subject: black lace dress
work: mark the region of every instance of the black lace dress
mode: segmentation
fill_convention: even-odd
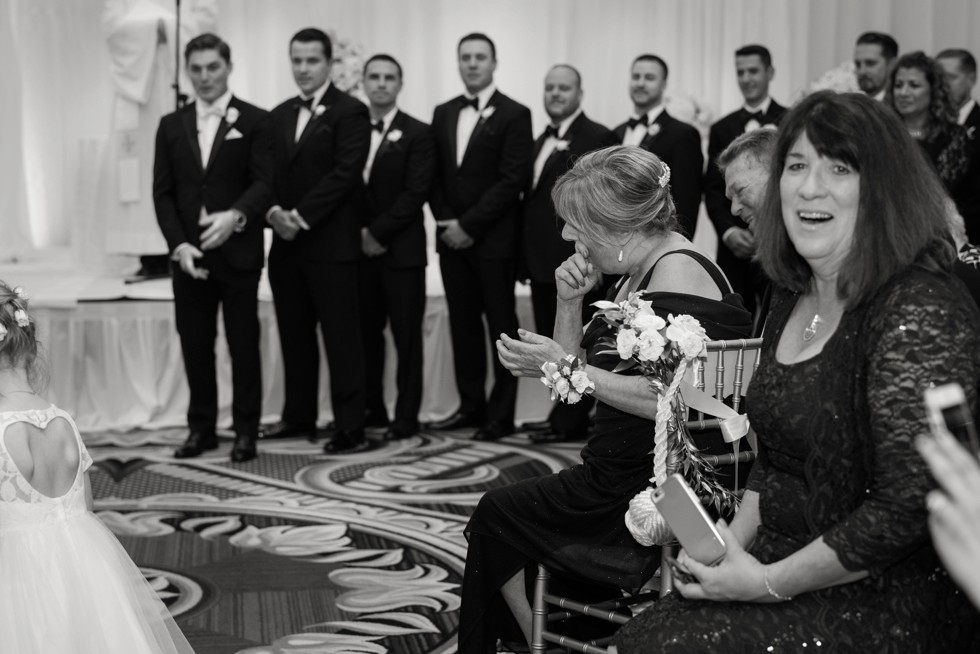
[[[955,277],[915,271],[898,276],[872,301],[844,314],[837,329],[818,356],[793,364],[779,364],[772,354],[798,296],[782,292],[774,296],[760,366],[751,381],[749,415],[760,441],[760,456],[751,473],[748,488],[759,493],[761,524],[750,552],[765,564],[781,560],[822,535],[847,570],[869,570],[870,576],[858,582],[805,593],[786,603],[726,603],[686,600],[675,592],[629,622],[616,635],[620,654],[680,652],[966,652],[963,641],[976,626],[978,615],[944,572],[930,542],[924,496],[934,484],[913,445],[914,438],[928,430],[921,397],[929,383],[960,382],[975,406],[977,382],[980,377],[980,336],[977,309]]]
[[[498,591],[503,583],[524,567],[539,561],[551,570],[591,584],[590,588],[639,588],[659,566],[659,548],[644,547],[635,542],[623,523],[630,499],[649,484],[655,423],[598,402],[594,434],[582,451],[583,463],[552,475],[526,480],[485,494],[467,525],[468,551],[462,591],[458,651],[485,653],[503,633],[520,638],[509,612]],[[748,338],[751,328],[751,317],[715,266],[696,252],[681,250],[703,264],[726,295],[720,302],[686,294],[655,292],[644,295],[659,316],[688,314],[700,320],[711,339]],[[617,355],[596,356],[599,338],[609,332],[607,324],[595,320],[582,340],[589,364],[611,371],[620,362]],[[652,267],[638,287],[647,287]],[[609,293],[615,298],[618,286]]]

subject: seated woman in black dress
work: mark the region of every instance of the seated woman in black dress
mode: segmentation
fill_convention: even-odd
[[[529,480],[485,494],[465,530],[469,540],[463,586],[458,651],[486,653],[514,614],[525,638],[530,640],[531,613],[525,589],[525,567],[538,561],[557,572],[609,588],[639,588],[659,565],[659,549],[637,545],[623,524],[630,499],[650,483],[657,395],[641,376],[610,372],[619,362],[618,356],[597,356],[599,337],[607,334],[605,323],[596,320],[583,339],[582,298],[597,284],[601,272],[624,276],[613,292],[620,301],[633,291],[643,291],[658,315],[689,314],[700,320],[711,339],[747,338],[752,320],[718,268],[679,233],[669,186],[669,170],[657,157],[636,147],[617,146],[585,155],[557,183],[552,192],[558,214],[566,221],[562,237],[575,242],[575,253],[556,270],[558,293],[555,341],[521,329],[518,341],[502,335],[497,347],[501,362],[516,376],[542,377],[541,364],[572,354],[587,359],[586,372],[595,385],[594,395],[598,401],[594,434],[582,451],[583,463],[554,475]]]
[[[730,527],[718,524],[727,547],[724,560],[714,568],[701,565],[681,553],[679,560],[695,578],[625,625],[615,639],[620,654],[664,652],[960,652],[978,617],[941,567],[929,538],[925,497],[934,483],[913,445],[916,437],[929,431],[921,394],[928,385],[959,381],[975,408],[980,366],[980,314],[963,286],[950,271],[956,254],[945,221],[944,191],[895,113],[863,95],[820,92],[807,97],[784,117],[774,154],[764,207],[754,222],[761,265],[775,286],[759,367],[753,377],[748,412],[761,447],[740,508]]]

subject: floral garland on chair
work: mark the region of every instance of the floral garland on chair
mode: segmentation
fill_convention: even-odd
[[[604,338],[603,343],[611,347],[600,354],[617,354],[622,360],[613,372],[638,368],[659,394],[654,441],[652,485],[632,499],[625,520],[632,535],[642,545],[663,545],[673,541],[673,536],[651,500],[652,489],[661,486],[671,472],[681,472],[701,499],[719,511],[734,508],[738,500],[734,493],[722,486],[715,477],[713,468],[701,455],[686,427],[687,407],[678,389],[692,361],[704,354],[708,336],[699,321],[689,315],[668,315],[667,321],[653,311],[651,302],[643,300],[641,292],[632,292],[627,299],[618,303],[607,301],[595,302],[597,316],[612,328],[613,335]]]

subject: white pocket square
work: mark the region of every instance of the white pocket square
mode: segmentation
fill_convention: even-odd
[[[236,139],[243,138],[243,134],[235,128],[231,128],[227,133],[224,140],[231,140]]]

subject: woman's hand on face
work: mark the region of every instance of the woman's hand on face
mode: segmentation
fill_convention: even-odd
[[[539,377],[543,374],[541,370],[541,365],[546,362],[559,360],[566,355],[562,347],[554,340],[523,329],[518,329],[519,340],[514,339],[502,333],[496,343],[497,353],[502,365],[510,371],[515,377]]]
[[[557,297],[559,301],[568,301],[577,299],[582,297],[595,287],[598,282],[600,276],[599,272],[589,260],[587,250],[577,242],[574,253],[555,270],[555,279],[557,287]]]
[[[721,536],[726,545],[726,552],[722,561],[714,566],[710,566],[699,563],[682,550],[677,558],[678,567],[683,571],[688,573],[695,579],[689,584],[677,577],[674,581],[676,589],[684,598],[717,601],[754,601],[765,600],[770,597],[766,589],[764,579],[764,566],[756,559],[744,550],[735,535],[728,527],[724,520],[719,520],[716,525]]]

